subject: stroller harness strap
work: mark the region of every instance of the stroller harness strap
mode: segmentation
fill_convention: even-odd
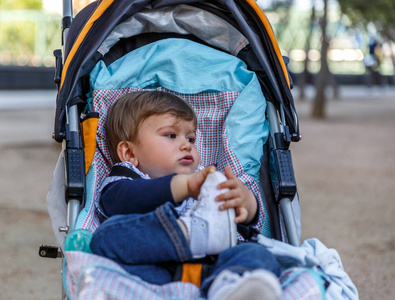
[[[184,282],[189,282],[195,285],[200,288],[202,279],[202,274],[203,264],[184,263],[182,266],[182,274],[181,281]]]
[[[142,177],[132,170],[128,168],[123,166],[117,165],[118,166],[113,166],[113,167],[109,175],[110,176],[114,176],[129,177],[135,180],[138,179],[142,179],[140,178]]]
[[[83,141],[85,158],[85,174],[87,173],[93,161],[96,148],[96,137],[99,120],[99,113],[95,112],[91,112],[82,120],[81,125],[81,132]]]

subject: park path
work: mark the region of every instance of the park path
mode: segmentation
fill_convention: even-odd
[[[318,121],[309,118],[310,101],[296,102],[301,124],[302,141],[291,146],[302,211],[303,239],[317,237],[329,247],[337,249],[343,261],[344,267],[359,289],[360,299],[394,299],[395,295],[392,287],[395,276],[395,235],[394,231],[395,199],[395,89],[354,87],[342,89],[342,100],[328,102],[328,116],[326,120]],[[28,92],[0,92],[0,105],[13,98],[27,103],[23,109],[12,106],[0,109],[0,231],[0,299],[60,299],[61,281],[60,277],[61,261],[41,258],[37,254],[39,244],[56,244],[46,209],[45,198],[61,146],[51,140],[54,112],[51,97],[56,93],[45,91],[29,94],[41,102],[33,107],[25,97],[30,97]]]

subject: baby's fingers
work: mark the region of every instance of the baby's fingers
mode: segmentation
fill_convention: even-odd
[[[225,176],[229,179],[237,179],[237,178],[233,173],[230,166],[228,165],[226,166],[225,167]]]
[[[232,190],[232,189],[225,192],[223,193],[218,196],[217,196],[215,200],[218,202],[225,201],[229,202],[229,200],[232,200],[236,198],[240,198],[240,194],[236,191],[238,190]]]
[[[232,198],[227,200],[220,205],[219,208],[221,210],[225,210],[231,208],[235,208],[242,207],[242,201],[240,197],[235,197],[237,198]]]
[[[236,215],[235,222],[236,224],[241,223],[242,223],[246,220],[248,216],[248,212],[246,208],[242,207],[238,207],[237,209],[236,207]]]
[[[231,180],[227,180],[221,183],[216,187],[219,189],[227,189],[225,188],[232,190],[234,190],[238,188],[238,181],[236,180],[229,179]]]
[[[212,173],[216,171],[216,167],[214,166],[210,166],[208,167],[207,167],[204,169],[197,172],[198,173],[202,175],[204,179],[208,176],[208,174]]]

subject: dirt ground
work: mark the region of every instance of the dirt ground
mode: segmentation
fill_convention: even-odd
[[[301,202],[303,239],[316,237],[329,247],[337,249],[342,259],[344,267],[359,290],[360,299],[395,299],[393,284],[395,277],[395,235],[394,231],[395,199],[395,93],[381,90],[369,90],[363,87],[343,94],[342,100],[328,102],[328,116],[326,120],[318,121],[309,118],[310,101],[296,102],[301,124],[302,141],[291,146],[295,171]],[[37,248],[42,244],[56,245],[46,208],[45,198],[61,147],[51,140],[54,108],[35,108],[30,110],[0,109],[0,299],[59,299],[61,294],[61,260],[39,258]]]

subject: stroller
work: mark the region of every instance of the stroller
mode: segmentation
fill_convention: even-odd
[[[272,249],[279,258],[284,258],[282,281],[284,299],[322,298],[325,293],[325,274],[307,267],[320,265],[312,253],[300,247],[300,211],[289,145],[300,140],[299,125],[291,93],[292,83],[286,68],[287,58],[282,57],[269,22],[254,0],[235,1],[231,0],[210,1],[150,0],[104,0],[91,3],[72,19],[71,1],[64,1],[63,33],[64,51],[55,50],[56,64],[55,81],[58,87],[54,134],[54,139],[64,145],[58,161],[47,199],[48,208],[56,238],[61,248],[41,245],[39,253],[43,257],[64,257],[63,281],[65,293],[69,299],[81,299],[98,297],[144,299],[198,299],[199,291],[195,285],[185,282],[176,282],[162,286],[151,285],[129,274],[114,262],[89,253],[89,234],[100,225],[93,199],[98,189],[113,165],[106,145],[105,121],[108,108],[122,95],[139,90],[161,90],[179,95],[191,104],[198,116],[197,146],[203,165],[216,165],[219,170],[230,164],[234,173],[252,190],[259,202],[260,214],[256,229],[239,233],[239,240],[254,240]],[[284,250],[294,254],[291,258]]]

